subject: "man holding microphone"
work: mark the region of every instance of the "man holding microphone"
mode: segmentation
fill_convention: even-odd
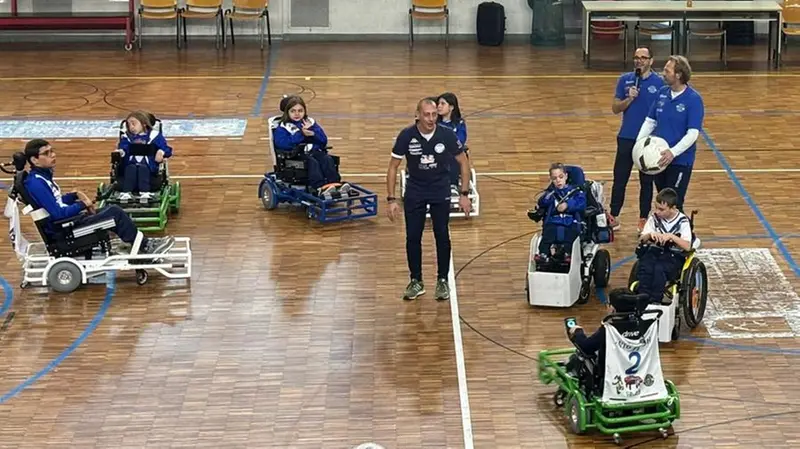
[[[651,50],[645,46],[635,50],[634,59],[635,71],[622,74],[618,81],[612,107],[613,114],[623,113],[621,126],[617,138],[617,149],[614,167],[614,176],[610,206],[610,225],[616,231],[619,227],[618,217],[624,204],[626,187],[633,167],[632,151],[638,134],[652,106],[658,98],[658,92],[664,85],[663,79],[651,71],[653,59]],[[640,233],[651,209],[654,177],[639,172],[640,191],[639,196],[639,219],[638,226]]]

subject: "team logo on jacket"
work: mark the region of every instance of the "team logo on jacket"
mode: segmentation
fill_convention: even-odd
[[[419,167],[422,170],[427,170],[436,168],[438,164],[436,163],[434,155],[421,155]]]
[[[676,110],[679,112],[684,112],[686,108],[684,104],[683,103],[679,103],[676,107]]]
[[[434,148],[434,151],[439,154],[443,153],[445,150],[445,145],[442,143],[437,143]]]
[[[657,88],[654,86],[652,85],[648,87],[648,92],[651,94],[653,94],[657,92]]]

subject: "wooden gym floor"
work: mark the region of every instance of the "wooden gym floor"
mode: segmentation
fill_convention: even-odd
[[[128,273],[64,296],[33,288],[20,291],[20,265],[7,242],[0,247],[5,292],[0,353],[0,432],[3,447],[127,448],[158,447],[348,448],[370,441],[388,448],[465,447],[464,434],[477,448],[608,447],[614,443],[599,435],[573,436],[551,402],[552,388],[539,384],[534,358],[540,350],[568,346],[561,319],[571,314],[592,331],[605,310],[596,297],[570,310],[535,310],[524,302],[524,282],[530,236],[539,228],[524,215],[553,160],[582,165],[609,193],[618,119],[609,112],[619,62],[618,46],[595,45],[597,68],[583,71],[578,48],[538,49],[523,44],[491,49],[456,41],[447,53],[439,43],[420,43],[412,53],[404,43],[280,43],[262,53],[251,42],[217,53],[212,43],[197,41],[181,52],[166,44],[147,42],[143,51],[126,54],[115,44],[17,48],[2,50],[0,72],[0,113],[4,120],[54,120],[121,119],[128,110],[144,108],[168,118],[247,118],[247,130],[241,138],[169,138],[176,151],[170,174],[183,185],[182,211],[167,227],[171,235],[192,237],[194,261],[192,282],[167,281],[156,274],[140,288]],[[732,47],[729,71],[720,72],[713,46],[693,45],[698,72],[693,83],[704,97],[708,114],[686,206],[700,210],[696,226],[707,253],[713,301],[705,325],[681,340],[662,346],[663,369],[682,394],[682,418],[665,442],[652,433],[627,437],[627,447],[800,447],[800,390],[796,385],[800,347],[794,324],[800,247],[794,233],[800,220],[794,193],[800,179],[796,117],[800,91],[790,52],[780,72],[766,70],[765,49]],[[473,161],[480,178],[481,217],[451,223],[456,288],[451,302],[437,303],[430,293],[414,303],[400,300],[407,280],[402,222],[391,224],[383,215],[351,224],[323,226],[309,222],[299,210],[264,211],[257,197],[257,183],[269,165],[264,116],[274,115],[282,93],[301,93],[332,140],[347,179],[385,195],[383,177],[396,132],[411,122],[417,99],[446,91],[457,93],[467,120]],[[114,139],[55,139],[61,187],[91,194],[106,175]],[[618,240],[608,246],[615,264],[611,287],[624,286],[635,242],[637,182],[630,182]],[[426,279],[432,291],[434,254],[431,232],[424,239]],[[21,139],[3,139],[0,150],[4,158],[22,147]],[[657,67],[662,67],[667,48],[656,45]],[[463,356],[466,377],[460,376],[456,363]],[[463,321],[454,335],[453,313]],[[37,238],[23,216],[28,238]]]

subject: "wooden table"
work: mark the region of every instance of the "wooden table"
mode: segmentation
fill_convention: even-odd
[[[780,26],[782,15],[782,6],[775,0],[740,1],[698,0],[690,7],[683,1],[660,1],[656,0],[642,1],[629,1],[587,0],[582,2],[583,7],[582,28],[582,54],[586,67],[590,66],[591,21],[620,21],[677,22],[680,26],[680,31],[676,36],[679,40],[679,47],[685,54],[686,46],[685,30],[689,21],[701,22],[705,21],[724,22],[744,21],[753,22],[766,22],[770,24],[768,60],[773,60],[775,67],[779,65],[781,50]],[[775,50],[773,54],[773,42]]]

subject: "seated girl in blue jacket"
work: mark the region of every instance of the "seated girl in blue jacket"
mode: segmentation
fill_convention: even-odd
[[[157,190],[160,186],[152,185],[151,181],[158,173],[160,163],[172,156],[173,152],[161,131],[160,122],[156,127],[156,120],[151,114],[141,111],[130,113],[126,119],[127,131],[120,138],[118,150],[122,155],[122,161],[120,169],[122,180],[120,199],[130,199],[133,192],[139,192],[142,198],[148,198],[152,196],[151,190]],[[131,144],[148,144],[154,146],[157,150],[153,158],[146,156],[134,155],[130,150]]]
[[[437,111],[439,115],[438,123],[441,125],[451,129],[455,132],[460,143],[466,150],[467,138],[467,129],[466,124],[462,117],[457,97],[452,93],[447,92],[440,95],[437,100]],[[454,157],[450,159],[450,172],[451,186],[456,186],[456,190],[460,184],[460,166]]]
[[[333,159],[326,151],[328,139],[322,127],[307,115],[307,109],[304,101],[301,97],[294,95],[285,99],[285,105],[280,123],[273,133],[273,144],[276,151],[291,151],[299,145],[305,145],[308,158],[308,167],[309,187],[321,194],[338,187],[344,192],[346,185],[338,186],[341,180]]]
[[[570,255],[572,244],[580,233],[581,215],[587,205],[585,193],[577,186],[568,184],[568,176],[565,166],[560,163],[553,163],[549,169],[551,183],[546,192],[538,201],[538,207],[544,214],[544,221],[541,239],[539,245],[539,256],[545,260],[554,255],[553,244],[563,244],[565,254]]]

